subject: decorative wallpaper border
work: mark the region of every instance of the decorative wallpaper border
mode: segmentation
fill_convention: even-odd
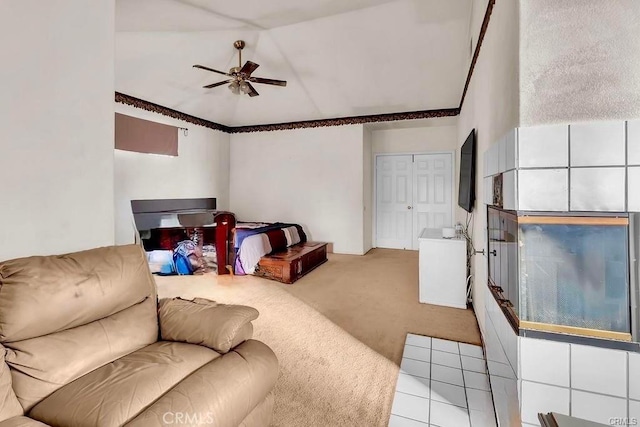
[[[129,105],[133,107],[160,114],[169,117],[197,125],[224,132],[230,133],[230,128],[224,125],[187,114],[160,105],[125,94],[119,92],[115,92],[115,101],[119,103]]]
[[[460,103],[457,108],[452,108],[391,113],[333,118],[280,123],[232,127],[197,117],[119,92],[115,92],[115,101],[148,111],[157,113],[193,124],[228,133],[242,133],[272,131],[335,126],[381,122],[457,116],[460,112],[478,59],[484,37],[487,31],[495,0],[489,0],[474,53],[467,76]]]
[[[271,131],[334,126],[350,125],[357,124],[380,122],[417,119],[456,116],[460,113],[457,107],[452,109],[424,110],[418,111],[380,114],[337,118],[312,120],[271,124],[230,127],[230,133],[241,133]]]
[[[458,109],[461,110],[467,93],[468,89],[479,55],[485,35],[487,31],[494,5],[495,5],[495,0],[489,0],[485,14],[476,46],[472,59],[463,91]]]

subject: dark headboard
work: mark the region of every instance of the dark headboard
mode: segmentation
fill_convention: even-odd
[[[194,199],[161,199],[139,200],[132,200],[131,203],[133,213],[172,212],[177,211],[200,210],[216,210],[216,198],[196,198]]]

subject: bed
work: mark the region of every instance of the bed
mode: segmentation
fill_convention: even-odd
[[[276,252],[282,251],[293,245],[306,242],[308,238],[299,224],[275,223],[237,222],[235,230],[234,243],[235,253],[236,253],[234,266],[235,274],[239,275],[254,274],[256,267],[263,256]]]

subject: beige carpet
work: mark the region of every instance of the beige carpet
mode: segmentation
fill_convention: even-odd
[[[268,344],[279,358],[281,370],[275,392],[274,426],[387,426],[406,331],[477,343],[479,339],[475,319],[470,311],[420,305],[417,301],[417,253],[405,251],[375,250],[364,256],[330,255],[330,261],[290,287],[252,276],[236,277],[214,275],[157,277],[159,296],[206,297],[222,303],[235,303],[253,306],[260,311],[260,317],[256,320],[254,337]]]
[[[310,307],[276,286],[254,277],[242,277],[217,279],[210,276],[157,277],[160,296],[207,297],[223,303],[239,303],[256,307],[260,312],[260,317],[254,322],[255,330],[254,337],[268,344],[275,352],[280,362],[281,371],[275,391],[274,426],[384,426],[388,422],[391,402],[398,370],[396,365],[358,341]]]
[[[419,303],[418,294],[418,251],[374,249],[364,256],[357,256],[330,254],[330,261],[315,270],[292,285],[279,285],[314,308],[362,342],[389,359],[400,364],[406,333],[413,333],[481,345],[480,334],[473,310],[463,310]]]

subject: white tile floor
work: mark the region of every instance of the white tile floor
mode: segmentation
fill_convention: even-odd
[[[407,334],[400,373],[398,379],[388,427],[495,427],[496,423],[486,366],[481,347],[472,345],[423,336]]]

